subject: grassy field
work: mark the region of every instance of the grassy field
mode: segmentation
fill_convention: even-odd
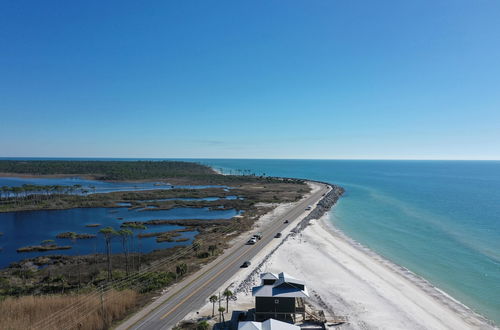
[[[113,321],[123,318],[137,303],[138,295],[135,291],[129,290],[118,291],[112,290],[103,296],[103,304],[101,305],[101,297],[97,295],[86,294],[66,295],[30,296],[19,297],[19,298],[10,297],[0,301],[0,312],[1,318],[0,329],[11,330],[26,329],[30,329],[39,322],[46,319],[47,315],[51,315],[63,310],[68,306],[72,306],[78,304],[79,308],[74,309],[66,313],[64,318],[52,320],[48,328],[53,329],[72,329],[72,328],[93,330],[100,329],[108,329]],[[102,306],[104,308],[95,308],[95,306]],[[73,328],[72,325],[79,325]]]

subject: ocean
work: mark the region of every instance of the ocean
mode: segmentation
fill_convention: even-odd
[[[479,313],[500,325],[500,161],[397,161],[345,160],[237,160],[207,159],[198,161],[228,173],[246,170],[259,175],[294,177],[324,181],[343,186],[347,191],[330,214],[330,220],[347,235],[388,259],[414,272]]]
[[[176,159],[203,163],[226,173],[252,173],[259,175],[293,177],[323,181],[344,186],[346,192],[329,215],[333,224],[347,235],[386,258],[414,272],[474,310],[500,325],[500,161],[445,161],[327,160],[270,160],[248,159]],[[108,160],[142,160],[129,158]]]

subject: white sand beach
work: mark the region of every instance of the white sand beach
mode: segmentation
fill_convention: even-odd
[[[259,283],[258,275],[262,272],[285,272],[294,277],[305,281],[310,293],[308,303],[315,308],[323,310],[326,314],[347,316],[349,322],[336,327],[343,329],[495,329],[487,320],[433,286],[428,282],[407,270],[392,263],[350,239],[329,223],[328,214],[319,220],[314,220],[300,233],[286,237],[285,241],[277,240],[272,243],[252,260],[252,267],[242,270],[221,288],[220,292],[229,287],[236,295],[236,300],[230,303],[230,310],[244,310],[253,307],[254,300],[251,294],[251,287]],[[194,312],[185,319],[211,315],[211,304],[207,303],[197,314]]]

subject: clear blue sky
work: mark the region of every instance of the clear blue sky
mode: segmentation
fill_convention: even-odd
[[[42,1],[2,0],[0,4],[0,157],[153,157],[294,158],[500,159],[500,0],[480,0],[358,1],[354,0],[208,1]]]

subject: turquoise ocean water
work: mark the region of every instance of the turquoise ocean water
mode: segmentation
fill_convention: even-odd
[[[339,184],[345,188],[346,192],[330,215],[332,222],[349,236],[394,262],[409,269],[481,314],[500,325],[500,162],[450,161],[361,161],[339,160],[222,160],[202,160],[203,163],[225,171],[250,170],[258,175],[262,174],[313,179]]]

